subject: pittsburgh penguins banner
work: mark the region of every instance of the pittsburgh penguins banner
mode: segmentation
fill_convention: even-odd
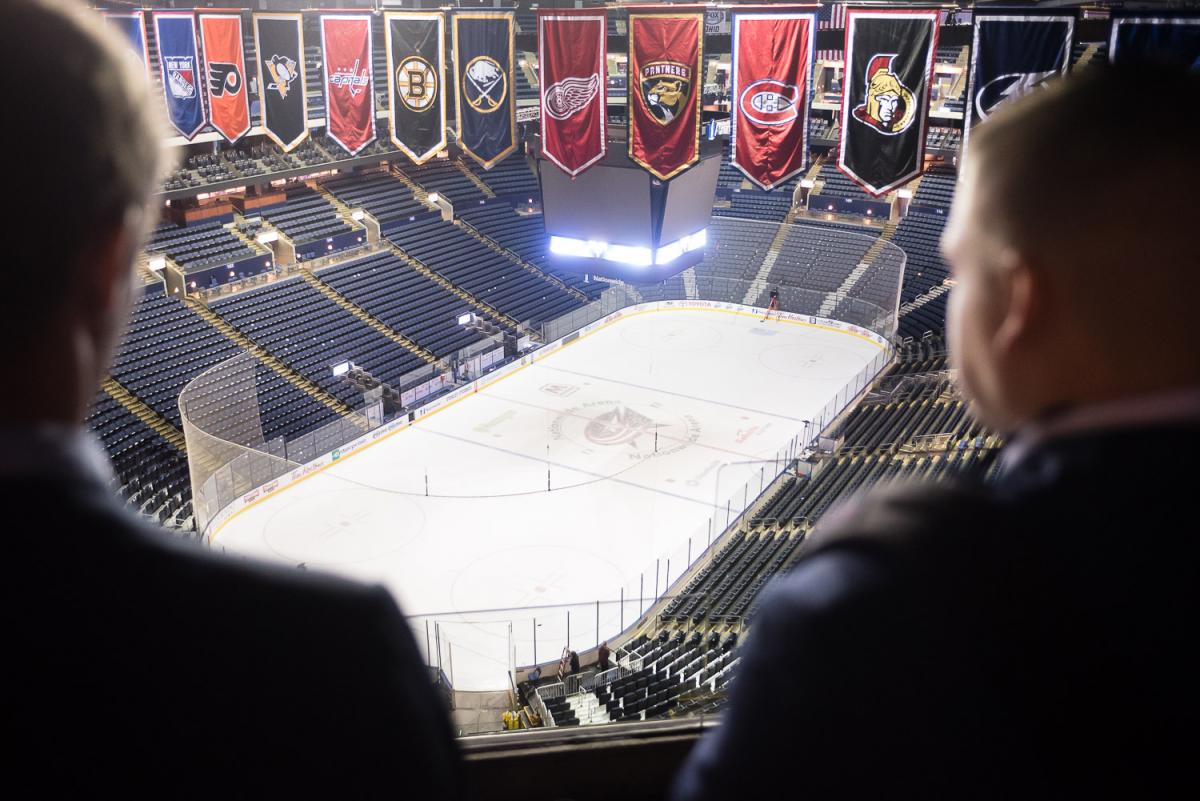
[[[196,39],[195,21],[191,12],[164,12],[154,14],[155,33],[158,46],[162,84],[169,122],[184,138],[190,140],[204,127],[206,120],[200,84],[200,67]]]
[[[939,15],[938,10],[876,10],[848,8],[845,43],[846,75],[842,109],[842,126],[837,167],[877,198],[919,175],[922,171],[930,88],[937,38]]]
[[[199,14],[199,20],[204,56],[211,123],[230,143],[235,142],[250,130],[248,92],[245,76],[241,16],[236,14]]]
[[[702,46],[704,13],[646,13],[630,12],[628,25],[630,43],[628,109],[629,124],[628,143],[630,159],[661,180],[670,179],[696,163],[699,157],[700,111],[699,97],[702,80]]]
[[[255,49],[258,56],[258,88],[261,105],[262,124],[268,136],[286,152],[293,150],[308,136],[307,119],[308,115],[302,17],[298,14],[255,14],[254,19]]]
[[[370,15],[345,15],[329,14],[320,17],[324,74],[324,85],[327,119],[327,135],[353,156],[375,140],[375,122],[371,24]]]
[[[606,51],[607,25],[605,8],[576,10],[558,9],[538,11],[538,45],[540,78],[542,147],[545,156],[570,176],[577,176],[606,155]]]
[[[806,167],[808,114],[814,46],[815,14],[786,12],[780,13],[735,13],[733,20],[732,91],[731,162],[763,190],[769,190],[799,173]]]
[[[460,146],[485,169],[489,169],[516,148],[515,121],[515,105],[513,97],[513,12],[479,12],[475,13],[456,13],[453,19],[453,31],[458,137]]]
[[[120,31],[123,37],[128,40],[131,53],[140,61],[142,68],[148,75],[149,67],[149,55],[144,26],[143,14],[140,10],[130,13],[108,13],[104,14],[105,19]]]
[[[386,40],[389,69],[389,125],[392,142],[416,164],[424,163],[446,147],[446,116],[443,81],[445,73],[444,18],[440,12],[387,12],[385,16]]]
[[[1126,12],[1113,12],[1109,41],[1109,59],[1112,64],[1147,61],[1181,67],[1193,71],[1200,71],[1200,16],[1191,16]]]

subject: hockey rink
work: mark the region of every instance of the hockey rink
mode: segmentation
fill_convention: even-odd
[[[504,689],[510,665],[524,665],[538,662],[556,659],[567,641],[580,652],[629,625],[680,572],[723,529],[727,499],[756,494],[763,475],[773,476],[775,461],[809,420],[883,350],[876,342],[849,332],[718,309],[660,309],[631,313],[364,448],[234,514],[213,535],[214,548],[387,585],[412,623],[420,648],[441,664],[458,690]]]

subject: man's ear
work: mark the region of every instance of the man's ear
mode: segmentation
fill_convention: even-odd
[[[1043,322],[1041,316],[1047,302],[1044,295],[1047,290],[1045,283],[1027,261],[1014,251],[1006,251],[995,268],[999,273],[996,284],[1004,300],[1001,320],[993,339],[996,352],[1010,357],[1020,353]]]

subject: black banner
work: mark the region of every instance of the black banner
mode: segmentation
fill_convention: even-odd
[[[436,12],[389,12],[385,15],[386,36],[389,70],[389,125],[392,142],[416,164],[422,164],[446,147],[445,103],[443,82],[445,74],[444,16]]]
[[[302,18],[300,14],[255,14],[254,19],[255,51],[258,57],[258,86],[261,105],[262,124],[268,135],[286,152],[295,148],[308,137],[307,117],[308,109],[306,91]]]
[[[453,31],[457,114],[459,145],[485,169],[489,169],[516,149],[513,65],[513,12],[473,12],[454,14]]]
[[[1200,72],[1200,16],[1193,14],[1147,11],[1126,10],[1113,12],[1109,41],[1109,58],[1111,63],[1151,62]]]

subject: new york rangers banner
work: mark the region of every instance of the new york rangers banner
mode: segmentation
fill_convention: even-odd
[[[838,168],[875,197],[883,195],[922,173],[930,88],[937,37],[939,15],[937,10],[876,10],[848,8],[845,39],[846,72],[838,162]]]
[[[255,50],[258,56],[258,90],[261,103],[262,124],[268,136],[287,152],[298,146],[308,135],[307,119],[308,113],[306,90],[302,17],[298,14],[256,14],[254,18]]]
[[[577,176],[606,155],[606,11],[601,8],[580,10],[555,9],[538,11],[538,44],[540,76],[542,148],[545,156],[570,176]]]
[[[731,162],[763,190],[769,190],[799,173],[806,167],[808,114],[813,56],[815,15],[808,13],[735,13],[733,20],[732,91]]]
[[[700,111],[699,98],[702,80],[702,61],[703,13],[646,13],[630,12],[629,17],[629,72],[628,111],[629,122],[628,143],[630,159],[661,180],[670,179],[696,163],[699,157]]]
[[[513,96],[513,12],[456,13],[453,19],[453,32],[458,136],[460,147],[487,170],[516,149],[515,106]]]
[[[327,135],[353,156],[376,139],[372,63],[371,17],[367,15],[331,15],[320,17],[324,74],[324,86],[327,114]]]
[[[1148,61],[1176,66],[1195,71],[1200,71],[1200,16],[1155,14],[1151,15],[1144,12],[1113,12],[1109,41],[1109,58],[1111,63],[1118,64],[1136,61]]]
[[[103,16],[111,24],[115,26],[128,41],[131,53],[140,61],[142,68],[148,75],[149,65],[149,56],[142,12],[137,11],[130,13],[107,13]]]
[[[200,82],[201,78],[194,18],[190,12],[182,13],[164,12],[154,14],[155,33],[158,46],[161,75],[169,122],[186,139],[190,140],[204,127],[206,120]]]
[[[445,72],[444,16],[436,12],[388,12],[385,16],[386,40],[389,69],[389,125],[392,142],[416,164],[422,164],[446,147],[446,125],[445,94],[443,84]]]
[[[250,129],[249,106],[244,61],[241,16],[236,14],[200,14],[199,19],[205,64],[210,120],[214,128],[230,142],[235,142]]]

